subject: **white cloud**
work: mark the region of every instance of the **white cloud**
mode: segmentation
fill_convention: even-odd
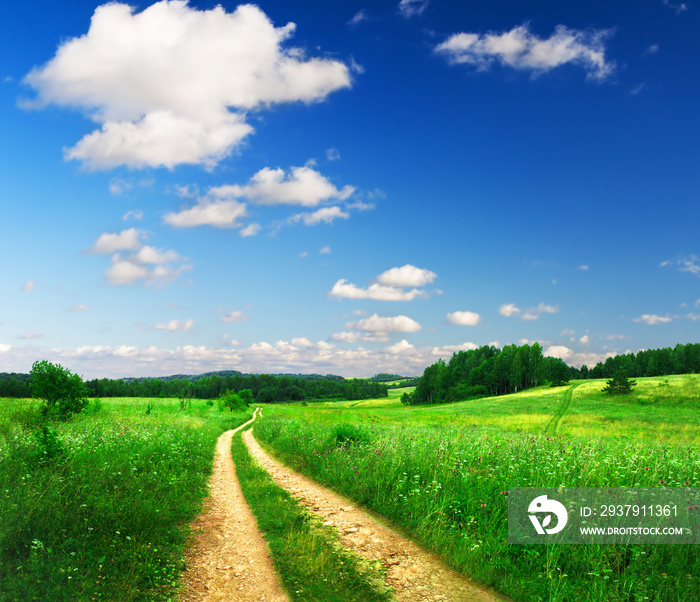
[[[140,249],[143,243],[141,239],[145,237],[146,233],[140,230],[133,228],[117,233],[105,233],[101,234],[95,244],[88,251],[88,253],[105,254],[110,254],[119,251],[134,251]]]
[[[232,310],[220,318],[222,322],[227,323],[239,322],[248,320],[248,315],[244,312],[240,310]]]
[[[537,74],[548,71],[565,64],[572,64],[582,67],[586,72],[589,79],[604,80],[614,71],[614,63],[605,60],[605,39],[611,34],[611,30],[599,30],[583,31],[571,29],[559,24],[552,35],[545,40],[530,32],[528,23],[506,32],[481,34],[471,33],[456,33],[435,48],[436,52],[444,54],[450,63],[472,65],[481,71],[488,70],[495,61],[518,70],[528,70]]]
[[[457,325],[474,326],[480,322],[481,318],[479,314],[471,311],[455,311],[447,314],[447,321],[448,323]]]
[[[319,251],[320,254],[329,254],[332,252],[330,246],[326,245],[327,246],[322,247]]]
[[[589,266],[585,264],[579,265],[577,269],[583,271],[587,271],[589,270]]]
[[[96,8],[88,34],[62,42],[53,60],[31,71],[23,80],[37,91],[37,100],[24,103],[29,106],[55,105],[81,109],[102,126],[65,151],[65,158],[79,160],[92,169],[109,169],[123,164],[134,168],[200,164],[211,167],[230,154],[253,129],[245,120],[245,112],[279,103],[320,101],[334,91],[351,85],[348,66],[336,60],[305,57],[304,50],[284,46],[295,30],[293,22],[277,29],[255,4],[241,5],[231,14],[219,6],[205,12],[191,8],[183,0],[160,1],[137,13],[126,4],[110,3]]]
[[[577,352],[563,345],[551,345],[544,349],[543,354],[546,357],[553,357],[558,358],[570,365],[579,368],[584,364],[590,368],[594,366],[599,362],[604,362],[608,357],[612,357],[616,355],[615,353],[605,353]]]
[[[194,324],[194,319],[189,319],[185,321],[175,320],[171,320],[166,323],[159,323],[155,324],[154,329],[158,330],[177,331],[185,331],[191,329]]]
[[[666,323],[670,323],[673,319],[667,315],[665,316],[661,316],[653,314],[644,314],[633,320],[636,322],[641,322],[649,325],[653,325]]]
[[[180,257],[173,251],[162,252],[146,246],[148,250],[144,253],[123,257],[118,253],[113,255],[111,267],[105,272],[104,277],[109,285],[130,285],[142,282],[148,285],[164,285],[170,283],[182,273],[191,269],[192,265],[186,264],[174,267],[165,264]],[[156,267],[148,267],[152,265]]]
[[[317,171],[307,166],[302,167],[291,167],[289,174],[280,169],[264,168],[255,174],[246,186],[230,185],[211,188],[208,193],[215,197],[243,197],[258,205],[277,205],[282,204],[315,207],[322,203],[330,201],[345,200],[351,196],[355,189],[348,185],[339,190],[325,177]]]
[[[354,26],[368,19],[366,9],[362,9],[356,13],[350,21],[348,21],[348,25]]]
[[[417,15],[421,15],[425,10],[429,4],[429,0],[400,0],[398,7],[399,10],[404,16],[409,17]]]
[[[367,342],[388,342],[389,338],[387,334],[382,332],[365,333],[346,331],[342,331],[331,335],[329,339],[336,342],[348,343]]]
[[[21,286],[20,291],[23,292],[29,292],[33,291],[37,283],[37,281],[35,280],[31,280],[26,282]]]
[[[522,310],[514,304],[510,303],[511,304],[504,304],[499,307],[499,313],[504,316],[507,317],[517,316],[526,321],[533,321],[538,319],[541,314],[545,313],[549,313],[551,314],[559,312],[559,307],[542,303],[535,307]]]
[[[365,289],[358,287],[344,279],[337,281],[331,290],[328,294],[329,297],[356,299],[370,299],[386,301],[410,301],[416,298],[428,296],[426,292],[418,289],[406,290],[392,286],[388,286],[375,283]]]
[[[221,228],[234,228],[243,226],[239,220],[247,215],[246,204],[233,200],[227,200],[213,201],[205,198],[198,200],[197,204],[189,208],[183,208],[178,213],[170,212],[163,217],[164,222],[178,228],[186,228],[206,225]]]
[[[45,337],[43,333],[35,332],[31,332],[33,333],[28,333],[15,337],[16,339],[25,340],[31,340]]]
[[[522,310],[515,305],[511,303],[509,304],[504,304],[499,307],[499,313],[504,316],[509,317],[519,314]]]
[[[252,223],[247,226],[242,228],[239,233],[241,237],[248,237],[252,236],[257,235],[261,228],[260,224],[256,223]]]
[[[668,0],[662,0],[663,4],[668,7],[672,9],[678,15],[686,11],[688,8],[686,3],[681,3],[675,4]]]
[[[141,220],[142,219],[144,215],[143,211],[139,210],[130,210],[121,218],[125,221],[129,219]]]
[[[409,317],[402,315],[390,317],[382,317],[375,313],[371,316],[346,325],[346,329],[374,332],[382,332],[386,333],[393,332],[415,332],[421,329],[421,325]]]
[[[384,272],[377,277],[376,281],[381,284],[390,286],[409,287],[419,287],[431,283],[437,276],[435,273],[426,269],[418,268],[409,264],[403,265],[405,266],[392,268]]]
[[[589,344],[590,340],[590,339],[589,335],[583,335],[579,340],[581,343],[585,345]]]
[[[89,306],[82,304],[70,307],[67,311],[72,312],[85,312],[89,311]]]
[[[303,221],[305,225],[310,226],[316,225],[323,222],[330,224],[336,219],[348,219],[351,215],[337,206],[333,206],[331,207],[325,207],[313,212],[296,214],[290,218],[290,223],[295,223],[299,221]]]
[[[415,347],[404,339],[400,341],[395,344],[390,346],[385,349],[386,352],[392,354],[397,354],[406,353],[410,352],[415,351]]]

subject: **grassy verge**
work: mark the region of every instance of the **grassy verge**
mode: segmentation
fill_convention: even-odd
[[[176,400],[143,400],[93,403],[90,411],[64,423],[43,423],[34,403],[0,399],[0,598],[3,602],[108,600],[112,602],[175,600],[181,570],[188,523],[199,513],[213,464],[213,449],[220,433],[249,419],[251,412],[237,414],[221,413],[204,403],[183,409]]]
[[[258,525],[269,544],[274,564],[287,590],[293,599],[305,602],[378,602],[394,600],[383,581],[383,569],[376,563],[372,563],[346,550],[339,544],[336,533],[331,528],[323,526],[322,520],[312,515],[299,504],[283,489],[276,485],[270,476],[249,454],[241,438],[241,433],[236,433],[232,443],[232,455],[244,495],[258,521]]]
[[[678,486],[700,487],[700,457],[696,446],[635,440],[591,439],[523,434],[481,427],[463,428],[396,427],[367,424],[326,424],[293,420],[270,408],[265,419],[254,426],[256,437],[275,450],[285,463],[385,516],[408,530],[416,539],[445,558],[456,569],[520,601],[663,601],[700,600],[700,557],[695,546],[668,545],[604,546],[509,546],[507,542],[507,490],[512,487],[567,486]],[[309,411],[298,415],[311,417]]]

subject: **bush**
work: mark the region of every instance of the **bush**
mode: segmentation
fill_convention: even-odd
[[[356,444],[370,444],[370,437],[368,432],[354,424],[337,424],[333,430],[333,435],[336,445],[346,446]]]
[[[44,405],[41,411],[46,415],[54,415],[61,419],[67,419],[73,414],[80,413],[88,404],[87,391],[81,377],[58,364],[53,364],[47,361],[38,361],[33,364],[31,371],[30,389],[34,397],[43,401]]]

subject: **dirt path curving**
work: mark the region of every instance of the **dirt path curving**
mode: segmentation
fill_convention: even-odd
[[[265,453],[248,429],[242,436],[250,452],[272,476],[275,481],[308,508],[326,519],[326,523],[337,527],[341,543],[367,558],[380,560],[387,569],[387,585],[393,588],[395,597],[400,601],[486,602],[505,601],[506,598],[472,582],[450,569],[435,555],[428,552],[377,522],[366,513],[357,509],[351,502],[310,480],[284,467]]]
[[[288,598],[283,591],[268,552],[267,544],[258,530],[257,523],[243,496],[231,456],[231,443],[233,434],[251,423],[259,415],[256,408],[253,419],[236,429],[227,431],[218,439],[213,473],[210,480],[211,496],[205,500],[205,511],[193,522],[194,543],[186,552],[186,570],[183,575],[184,589],[180,598],[182,602],[287,602]]]

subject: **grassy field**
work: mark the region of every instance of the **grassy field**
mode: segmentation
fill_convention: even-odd
[[[459,570],[521,601],[700,601],[700,555],[694,546],[508,546],[507,541],[507,489],[518,486],[603,486],[700,487],[700,377],[695,375],[641,379],[630,396],[610,397],[601,393],[603,381],[573,382],[566,387],[533,389],[513,395],[431,407],[403,407],[399,400],[404,389],[391,390],[388,399],[269,406],[255,429],[258,439],[290,465],[393,520]],[[251,413],[220,412],[215,402],[156,399],[93,400],[86,412],[65,423],[46,423],[33,400],[0,400],[0,602],[38,600],[176,601],[188,523],[200,509],[218,435],[248,419]],[[238,439],[233,443],[243,486],[264,530],[287,564],[288,586],[308,593],[320,574],[354,571],[352,558],[342,554],[328,537],[251,463]],[[370,581],[360,568],[352,587],[361,600]],[[265,509],[271,498],[290,511],[286,514]]]
[[[508,546],[507,541],[507,490],[512,487],[591,486],[700,487],[700,455],[699,450],[700,392],[698,375],[642,379],[632,396],[614,398],[601,393],[603,381],[572,382],[568,387],[536,389],[505,397],[482,399],[442,406],[403,408],[398,401],[384,401],[269,408],[266,419],[254,427],[256,436],[287,463],[396,522],[461,571],[521,601],[585,601],[700,600],[700,556],[696,547],[675,545],[659,546]]]
[[[249,419],[253,412],[224,413],[203,401],[183,404],[171,399],[116,399],[102,402],[92,401],[86,412],[65,423],[44,423],[36,402],[24,400],[0,400],[0,598],[3,602],[107,600],[111,602],[174,600],[179,584],[188,524],[199,511],[212,468],[215,443],[221,433]]]

